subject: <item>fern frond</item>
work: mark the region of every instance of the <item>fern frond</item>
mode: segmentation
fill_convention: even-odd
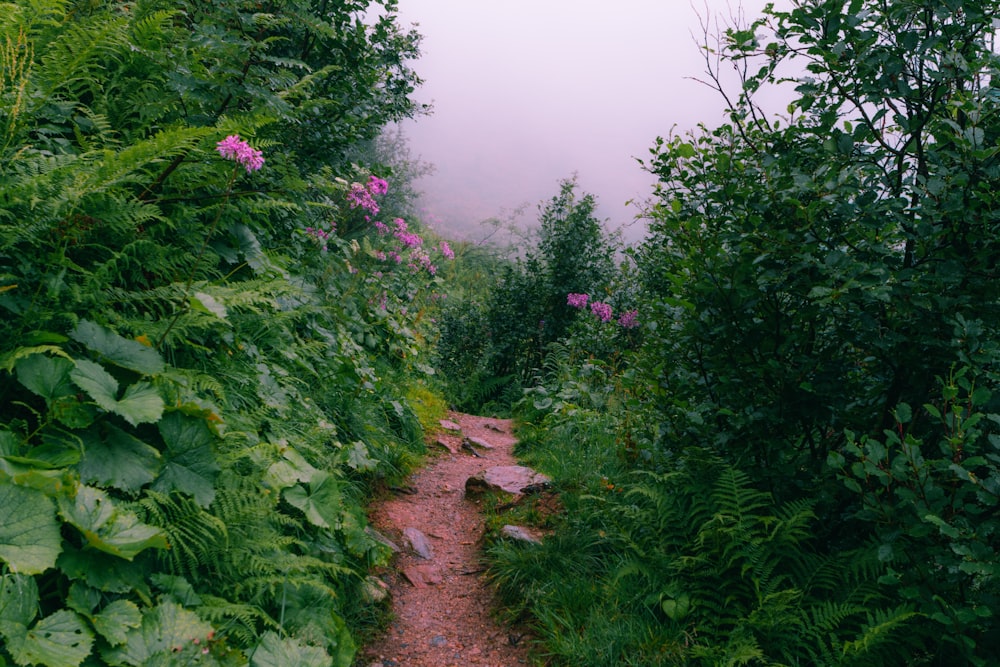
[[[167,495],[147,490],[145,496],[134,502],[140,508],[142,520],[163,530],[168,537],[169,549],[160,554],[174,574],[184,576],[193,581],[206,575],[205,568],[213,567],[228,549],[228,537],[226,524],[205,510],[191,498],[178,494]]]

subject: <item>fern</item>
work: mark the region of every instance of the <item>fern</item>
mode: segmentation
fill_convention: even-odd
[[[147,523],[159,527],[166,533],[170,547],[159,556],[166,560],[171,572],[194,581],[205,577],[208,570],[213,569],[220,559],[224,557],[229,546],[227,528],[223,521],[207,512],[191,498],[177,494],[167,495],[147,490],[144,497],[136,501],[136,506],[141,509],[141,518]]]

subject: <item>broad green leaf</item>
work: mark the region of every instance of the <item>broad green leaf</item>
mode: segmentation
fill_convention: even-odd
[[[331,667],[331,656],[322,648],[305,644],[293,638],[282,638],[272,631],[268,631],[263,636],[260,643],[253,652],[250,663],[250,667],[285,667],[292,665],[299,667]]]
[[[0,577],[0,633],[9,645],[17,640],[22,641],[27,632],[27,627],[35,618],[38,607],[38,594],[37,583],[33,577],[20,574],[7,574]]]
[[[70,586],[66,599],[66,607],[85,616],[90,616],[95,608],[99,605],[102,599],[102,592],[79,580],[75,580]]]
[[[159,421],[158,426],[166,447],[163,470],[153,484],[153,489],[166,493],[176,490],[192,495],[201,506],[208,506],[214,498],[214,484],[220,468],[215,458],[213,447],[215,438],[203,419],[193,418],[178,412],[170,412]]]
[[[166,367],[162,358],[156,350],[138,341],[125,338],[110,329],[86,320],[81,320],[70,336],[90,349],[112,364],[146,375],[162,373]]]
[[[195,292],[190,299],[190,303],[194,309],[213,314],[220,319],[225,320],[227,316],[227,312],[225,306],[210,295],[202,292]]]
[[[75,384],[82,389],[102,408],[110,412],[114,412],[117,405],[118,381],[100,365],[92,361],[80,359],[76,363],[76,367],[71,371],[70,376]]]
[[[134,426],[143,423],[152,423],[158,421],[164,412],[164,402],[155,387],[147,382],[139,382],[128,387],[122,398],[116,405],[113,411]]]
[[[11,653],[15,660],[22,664],[40,664],[49,667],[77,667],[90,655],[93,643],[93,633],[82,618],[72,611],[62,609],[38,621]]]
[[[51,357],[40,354],[36,354],[17,361],[15,365],[18,381],[28,389],[37,395],[46,399],[47,404],[58,398],[75,393],[75,389],[70,379],[70,372],[74,369],[74,364],[71,360],[61,357]]]
[[[92,620],[95,630],[112,645],[121,645],[126,643],[128,630],[141,627],[142,617],[140,610],[136,604],[128,600],[119,599],[112,602],[94,616]]]
[[[88,548],[78,549],[67,545],[57,560],[57,567],[69,578],[85,582],[90,586],[101,591],[112,593],[130,593],[138,591],[141,595],[150,596],[148,581],[148,566],[140,560],[135,562],[109,556],[105,553]]]
[[[125,643],[104,653],[105,657],[110,664],[143,667],[152,664],[214,664],[215,660],[208,662],[208,656],[195,662],[196,656],[201,659],[201,647],[214,633],[212,626],[192,612],[175,603],[167,601],[144,613],[140,625],[126,630]],[[175,658],[174,663],[162,663],[163,658]]]
[[[308,484],[308,490],[302,485],[297,485],[285,490],[284,495],[286,501],[303,512],[308,520],[314,525],[326,528],[333,527],[338,524],[342,508],[339,487],[336,480],[328,473],[321,471],[316,473]]]
[[[112,425],[107,425],[102,435],[92,431],[83,434],[84,448],[83,456],[78,467],[82,481],[133,492],[138,490],[155,479],[161,468],[161,456],[159,451],[131,435]]]
[[[168,545],[165,535],[160,529],[141,522],[136,515],[115,505],[113,500],[102,490],[80,485],[74,499],[59,498],[60,512],[66,521],[80,530],[90,546],[110,554],[129,560],[145,549],[154,547],[167,549]]]
[[[0,477],[0,560],[6,562],[11,571],[29,574],[39,574],[54,565],[61,549],[61,539],[53,501],[40,491],[15,485]]]
[[[378,465],[378,460],[370,458],[367,447],[364,442],[359,441],[352,444],[347,450],[347,463],[350,468],[359,471],[367,471],[375,469]]]

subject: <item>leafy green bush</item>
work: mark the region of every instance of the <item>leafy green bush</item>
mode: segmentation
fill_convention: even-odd
[[[447,244],[430,244],[400,219],[384,236],[376,232],[376,208],[389,183],[341,161],[354,141],[374,136],[383,123],[415,112],[407,94],[416,81],[404,62],[415,54],[416,36],[398,32],[391,2],[373,25],[362,20],[368,2],[224,3],[90,2],[46,1],[5,3],[0,14],[0,306],[0,622],[0,662],[51,666],[177,664],[350,665],[355,652],[353,623],[364,616],[364,576],[389,554],[366,533],[362,501],[372,480],[402,474],[423,448],[421,427],[397,378],[417,372],[424,320],[435,285],[435,253],[447,255]]]

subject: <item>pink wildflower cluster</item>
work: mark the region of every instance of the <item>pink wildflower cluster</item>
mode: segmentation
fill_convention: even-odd
[[[611,305],[603,302],[594,301],[589,303],[590,309],[593,315],[601,322],[608,322],[612,320],[613,313]],[[621,314],[618,319],[618,323],[622,328],[629,329],[639,326],[637,309],[632,309]],[[587,307],[590,298],[589,294],[570,293],[567,296],[567,305],[574,308],[583,309]]]
[[[449,244],[445,241],[441,241],[439,246],[439,250],[444,257],[448,259],[454,259],[455,255],[454,251],[451,249]]]
[[[612,309],[610,305],[602,302],[595,302],[590,303],[591,312],[602,322],[609,322],[612,318]]]
[[[247,142],[243,140],[237,135],[230,135],[223,140],[218,142],[216,146],[216,150],[223,158],[232,160],[245,167],[248,173],[261,169],[264,163],[262,152],[251,147]]]
[[[361,208],[373,215],[379,214],[379,207],[370,189],[366,186],[356,182],[351,184],[350,188],[346,196],[351,208]]]
[[[397,217],[394,221],[395,228],[394,236],[407,248],[415,248],[422,245],[422,238],[417,234],[408,231],[408,227],[404,220]]]
[[[619,325],[623,328],[627,329],[636,328],[639,324],[637,319],[638,313],[637,309],[632,309],[621,314],[618,320]]]

